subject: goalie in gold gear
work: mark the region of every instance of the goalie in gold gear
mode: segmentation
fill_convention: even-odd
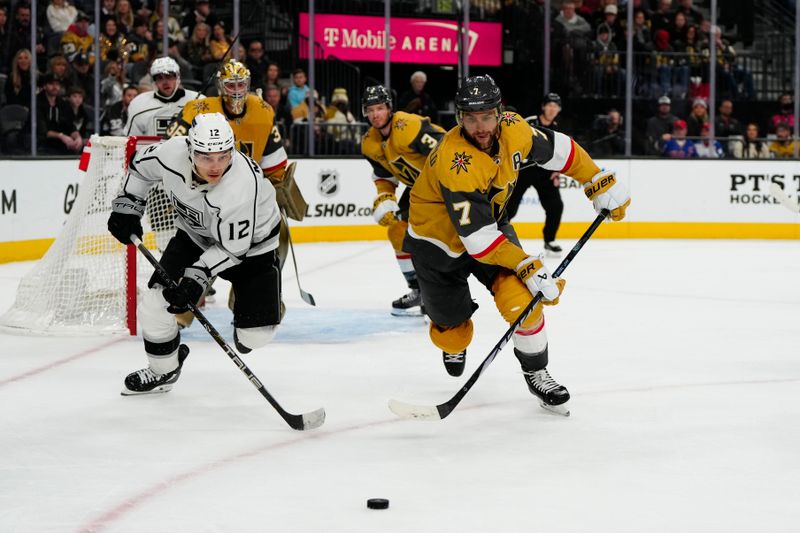
[[[608,171],[601,171],[587,153],[568,136],[543,128],[533,128],[517,114],[502,111],[500,90],[489,76],[467,77],[457,92],[455,101],[458,125],[449,131],[429,157],[411,192],[408,230],[403,249],[410,250],[430,322],[430,335],[434,344],[443,351],[444,366],[451,375],[460,375],[464,370],[466,351],[473,334],[472,314],[477,307],[471,297],[467,280],[472,274],[491,291],[498,309],[506,321],[512,324],[538,291],[542,291],[545,304],[555,305],[560,295],[565,281],[554,279],[539,257],[530,255],[524,251],[505,213],[505,204],[514,187],[522,161],[528,159],[548,170],[558,171],[579,181],[598,212],[609,208],[613,220],[621,220],[630,201],[627,186]],[[545,408],[566,415],[569,392],[548,373],[548,345],[542,306],[537,306],[513,334],[514,351],[520,363],[527,386]]]
[[[363,137],[361,147],[362,153],[373,168],[372,178],[377,190],[373,215],[376,221],[387,228],[388,237],[393,246],[398,263],[411,292],[392,302],[392,314],[398,316],[420,315],[422,311],[422,300],[410,255],[401,248],[408,224],[408,205],[409,193],[423,167],[428,154],[433,150],[444,135],[445,130],[420,116],[403,112],[392,112],[392,99],[387,89],[379,85],[367,87],[362,100],[362,112],[372,126]],[[401,182],[406,186],[399,202],[396,195],[396,189]]]
[[[251,77],[249,69],[241,62],[231,59],[222,64],[217,73],[217,88],[220,96],[187,101],[179,118],[173,122],[168,132],[168,136],[185,135],[196,115],[210,113],[223,113],[233,131],[237,150],[247,155],[259,163],[263,173],[274,185],[279,207],[291,217],[300,220],[304,214],[305,207],[299,208],[296,204],[288,205],[280,200],[288,196],[279,192],[284,187],[293,187],[297,195],[287,195],[302,200],[302,196],[291,178],[292,165],[287,165],[288,160],[281,136],[274,120],[274,111],[269,104],[256,94],[249,92]],[[287,256],[289,235],[286,223],[282,218],[280,233],[279,255],[281,269]],[[179,323],[185,326],[191,324],[193,317],[190,313],[177,316]],[[232,306],[232,294],[228,306]]]

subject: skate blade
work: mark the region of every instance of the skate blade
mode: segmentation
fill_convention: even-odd
[[[151,390],[147,391],[132,391],[126,388],[125,388],[119,393],[123,396],[130,396],[151,394],[164,393],[169,392],[172,388],[172,384],[164,384],[159,386],[158,386]]]
[[[570,413],[567,403],[559,405],[550,405],[540,401],[540,406],[547,411],[560,416],[569,417]]]
[[[391,315],[401,317],[420,317],[424,316],[424,315],[420,307],[413,307],[415,308],[404,309],[400,309],[392,308]]]

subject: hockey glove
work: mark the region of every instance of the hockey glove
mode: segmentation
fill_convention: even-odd
[[[196,304],[200,299],[209,285],[210,271],[204,268],[195,266],[192,266],[185,269],[182,279],[176,288],[165,288],[162,293],[166,301],[170,304],[166,311],[173,314],[180,314],[189,310],[189,303]]]
[[[382,226],[388,226],[397,221],[396,212],[400,211],[396,196],[392,193],[384,192],[378,195],[374,201],[373,206],[373,216],[376,222]]]
[[[584,191],[586,195],[593,203],[595,209],[598,214],[604,209],[611,211],[611,215],[612,220],[617,221],[622,220],[625,216],[625,212],[630,203],[630,193],[627,186],[624,182],[617,180],[614,171],[601,171],[592,178],[591,182],[584,184]]]
[[[144,213],[145,205],[145,201],[130,195],[123,195],[116,198],[112,203],[112,211],[108,221],[108,230],[117,240],[123,244],[130,244],[130,235],[134,234],[141,239],[143,234],[141,223],[141,218]]]
[[[530,292],[534,296],[541,291],[545,300],[552,305],[556,304],[560,295],[560,292],[563,287],[564,282],[557,284],[551,273],[541,260],[541,256],[538,257],[530,256],[517,265],[516,269],[516,273],[519,278],[526,286]]]

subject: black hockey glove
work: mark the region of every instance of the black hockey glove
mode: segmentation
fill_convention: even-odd
[[[209,284],[210,271],[204,268],[193,266],[185,269],[182,279],[176,288],[167,288],[163,290],[163,296],[170,305],[167,309],[168,312],[174,314],[180,314],[189,310],[188,303],[197,304],[203,295]]]
[[[143,234],[141,223],[141,218],[144,212],[145,206],[144,200],[128,195],[124,195],[116,198],[112,203],[112,212],[108,221],[108,230],[117,240],[123,244],[130,244],[130,235],[135,234],[141,239]]]

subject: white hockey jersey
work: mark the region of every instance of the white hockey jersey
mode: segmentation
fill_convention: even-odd
[[[204,96],[195,91],[179,88],[172,97],[168,99],[163,97],[156,91],[151,91],[140,94],[131,101],[128,110],[128,119],[125,129],[125,135],[134,136],[157,136],[165,139],[167,129],[175,116],[181,113],[186,102],[199,98],[204,98]]]
[[[280,219],[275,190],[254,160],[235,150],[231,165],[216,185],[201,184],[193,180],[193,174],[186,137],[178,136],[137,151],[129,165],[129,171],[123,186],[123,192],[144,200],[150,187],[159,182],[163,182],[163,188],[175,209],[177,226],[188,234],[193,241],[205,251],[197,262],[215,275],[239,263],[246,257],[259,255],[278,248]]]

